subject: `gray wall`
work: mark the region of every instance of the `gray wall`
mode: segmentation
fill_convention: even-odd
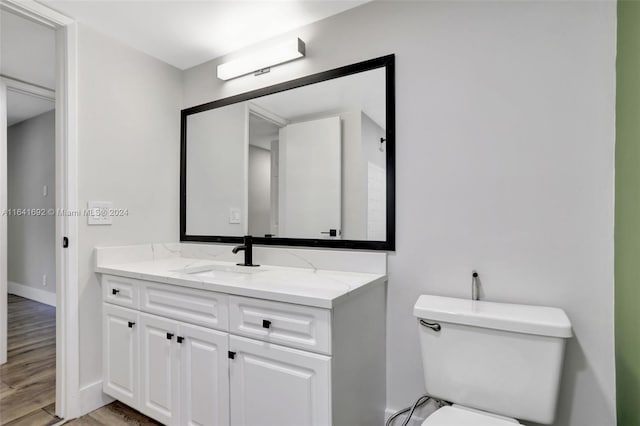
[[[89,200],[112,201],[114,208],[125,208],[129,210],[129,216],[113,218],[112,226],[88,226],[84,217],[79,220],[79,308],[80,360],[80,383],[83,388],[101,381],[101,288],[94,270],[93,255],[94,247],[156,242],[178,241],[179,237],[179,196],[180,120],[182,76],[180,70],[80,25],[78,32],[78,102],[79,108],[78,127],[79,205],[84,208]]]
[[[8,209],[53,209],[55,205],[55,164],[54,160],[55,142],[55,112],[51,111],[11,126],[7,129]],[[55,293],[56,288],[55,261],[55,215],[43,216],[8,216],[8,281]],[[48,195],[43,197],[43,185],[48,185]],[[42,285],[42,275],[47,275],[47,286]]]
[[[307,42],[308,57],[273,69],[269,74],[223,82],[214,78],[218,59],[185,71],[185,107],[390,53],[396,53],[397,177],[397,251],[389,255],[388,320],[388,404],[392,409],[406,406],[424,391],[416,326],[411,308],[420,293],[468,297],[472,267],[481,271],[484,299],[564,307],[572,321],[576,337],[569,341],[556,426],[611,426],[615,424],[613,318],[613,176],[616,3],[608,2],[402,2],[372,2],[294,32]]]

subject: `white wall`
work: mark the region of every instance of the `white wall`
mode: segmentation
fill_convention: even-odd
[[[114,217],[112,226],[88,226],[85,218],[80,219],[79,236],[79,299],[80,363],[80,385],[85,388],[101,379],[101,288],[95,273],[92,255],[94,247],[149,242],[177,241],[179,237],[179,183],[181,84],[181,74],[179,70],[80,25],[78,36],[79,174],[79,204],[85,206],[88,200],[113,201],[113,207],[130,209],[128,217]],[[94,386],[86,389],[100,389]]]
[[[55,165],[54,161],[55,139],[55,112],[51,111],[11,126],[7,130],[7,161],[8,209],[34,209],[41,211],[55,208]],[[8,216],[8,278],[10,282],[54,293],[56,288],[55,259],[55,216],[51,214],[43,215]],[[43,286],[42,281],[43,274],[47,276],[47,286]],[[43,196],[43,185],[48,187],[47,196]]]
[[[271,232],[271,151],[253,145],[249,145],[248,170],[248,235],[263,236]]]
[[[365,191],[363,203],[366,209],[366,239],[373,240],[386,240],[386,214],[386,160],[387,152],[385,143],[380,142],[381,138],[386,138],[386,131],[379,125],[363,112],[361,116],[362,126],[362,154],[364,161],[361,180]]]
[[[478,268],[483,281],[483,299],[564,307],[573,322],[576,337],[569,342],[557,426],[610,426],[615,424],[613,325],[613,175],[616,3],[606,2],[373,2],[294,32],[307,42],[308,58],[272,69],[271,74],[222,82],[214,78],[216,60],[185,71],[185,105],[189,106],[316,72],[391,53],[396,53],[397,173],[397,250],[389,258],[388,329],[388,404],[392,409],[407,405],[424,390],[415,322],[410,309],[420,293],[469,297],[471,269]]]
[[[342,145],[342,199],[342,239],[362,240],[366,238],[366,196],[363,175],[363,166],[364,162],[362,146],[362,132],[361,111],[348,111],[340,113]]]
[[[248,153],[246,145],[248,127],[248,117],[247,108],[244,102],[191,115],[187,118],[188,122],[187,149],[187,216],[186,229],[188,235],[227,235],[240,236],[245,235],[247,214],[245,193],[247,172],[244,166]],[[230,208],[240,209],[242,218],[240,223],[229,223]]]

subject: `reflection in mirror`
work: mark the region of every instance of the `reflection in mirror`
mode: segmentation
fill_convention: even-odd
[[[186,152],[186,174],[185,195],[186,235],[205,236],[240,236],[248,234],[258,237],[277,238],[378,241],[387,241],[387,129],[386,68],[380,67],[218,107],[186,114],[183,148]]]

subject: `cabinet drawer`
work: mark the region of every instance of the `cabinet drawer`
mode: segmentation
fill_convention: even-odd
[[[139,289],[137,283],[140,281],[132,279],[108,275],[103,275],[102,281],[103,301],[106,302],[134,309],[138,309],[139,305]]]
[[[202,326],[227,331],[228,329],[228,295],[208,291],[142,281],[140,288],[140,307],[142,311],[175,319]]]
[[[329,310],[279,302],[235,296],[229,296],[230,332],[241,335],[261,340],[326,354],[331,354],[331,316]]]

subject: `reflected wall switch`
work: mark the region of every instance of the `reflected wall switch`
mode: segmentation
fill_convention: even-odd
[[[240,224],[241,222],[241,209],[239,208],[230,208],[229,211],[229,223],[232,224]]]
[[[88,201],[88,225],[112,225],[112,218],[110,212],[112,208],[112,202],[100,201]]]

